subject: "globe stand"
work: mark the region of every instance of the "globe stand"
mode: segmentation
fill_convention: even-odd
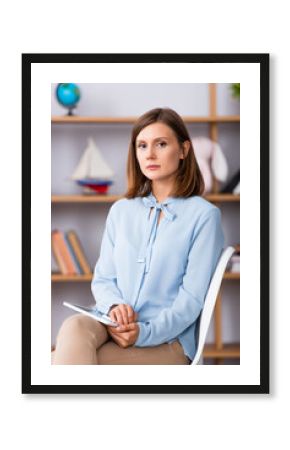
[[[73,113],[73,109],[76,107],[74,106],[70,107],[69,107],[68,111],[67,116],[73,116],[76,114]]]

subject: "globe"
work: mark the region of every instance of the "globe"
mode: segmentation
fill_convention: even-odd
[[[78,86],[76,84],[72,83],[60,83],[57,85],[56,92],[56,97],[59,103],[63,106],[69,109],[68,114],[68,115],[72,115],[72,109],[76,107],[76,105],[80,99],[80,90]]]

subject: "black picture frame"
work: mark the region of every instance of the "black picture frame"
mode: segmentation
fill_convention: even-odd
[[[269,394],[269,196],[269,78],[269,54],[230,53],[226,54],[192,54],[188,53],[168,54],[109,54],[27,54],[22,54],[22,393],[36,393],[115,394],[244,394]],[[228,64],[242,63],[259,65],[260,73],[260,211],[260,337],[260,384],[219,385],[78,385],[32,384],[31,375],[31,346],[32,342],[31,329],[31,191],[31,66],[35,63],[45,64],[50,63],[111,63],[111,62],[123,64],[132,63],[200,63],[207,64],[211,63]]]

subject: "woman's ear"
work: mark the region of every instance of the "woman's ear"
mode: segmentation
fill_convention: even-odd
[[[190,148],[190,141],[186,140],[188,141],[184,141],[182,145],[182,155],[181,153],[180,159],[185,159],[187,156],[188,152]]]

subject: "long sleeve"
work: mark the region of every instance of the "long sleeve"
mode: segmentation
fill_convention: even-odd
[[[117,286],[116,277],[116,269],[113,258],[114,240],[115,235],[112,208],[111,208],[107,217],[106,224],[102,239],[100,255],[95,267],[91,287],[92,293],[95,299],[97,308],[105,314],[107,314],[112,305],[117,304],[124,303],[121,293]]]
[[[177,337],[187,328],[196,321],[202,309],[206,293],[212,276],[224,245],[224,237],[221,224],[221,214],[219,208],[215,207],[206,214],[204,218],[201,217],[194,229],[191,245],[188,255],[186,270],[177,295],[171,306],[160,311],[156,317],[144,322],[138,322],[140,329],[139,335],[135,345],[140,347],[147,346],[153,346],[167,342]]]

